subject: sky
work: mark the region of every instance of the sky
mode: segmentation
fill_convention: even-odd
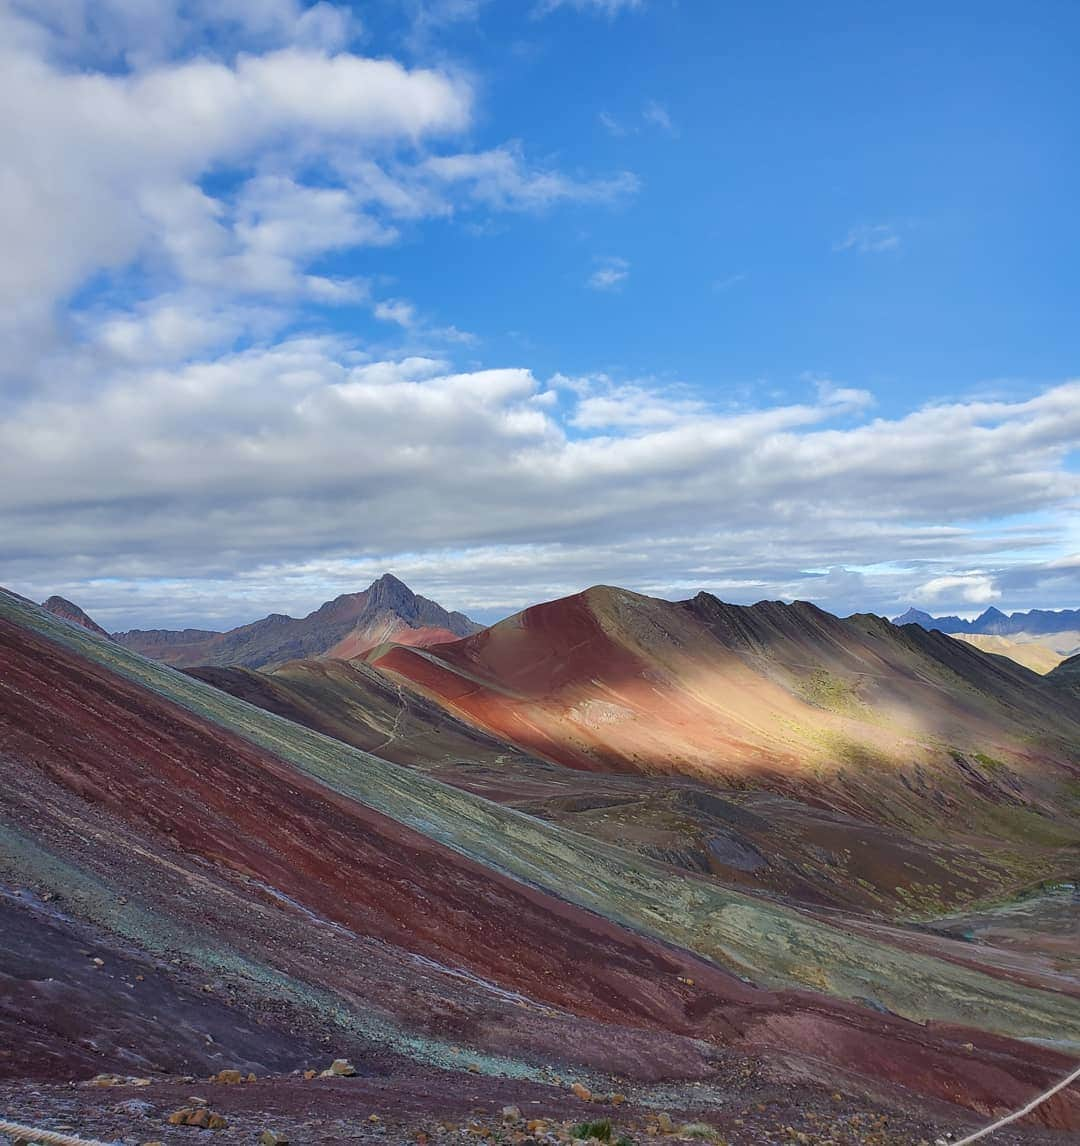
[[[807,598],[837,613],[1080,607],[1080,7],[1071,1],[911,3],[662,0],[156,0],[0,0],[0,583],[37,600],[60,592],[110,627],[229,627],[275,611],[298,615],[389,570],[426,595],[483,621],[601,582],[677,599],[705,589],[731,602]]]

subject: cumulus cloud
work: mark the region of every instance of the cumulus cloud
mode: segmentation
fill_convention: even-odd
[[[1000,590],[996,588],[992,578],[982,571],[971,572],[934,577],[912,591],[912,601],[923,604],[932,604],[944,599],[952,601],[961,601],[967,604],[983,606],[1000,599],[1002,595]]]
[[[450,604],[489,614],[602,579],[673,596],[706,587],[736,600],[806,595],[830,605],[901,606],[917,592],[948,609],[985,595],[1080,597],[1080,564],[1038,559],[1063,537],[1048,515],[1076,509],[1080,478],[1069,462],[1080,436],[1080,382],[1061,383],[1023,401],[957,401],[880,419],[862,387],[806,375],[806,401],[719,407],[688,386],[605,375],[539,377],[519,361],[465,369],[453,358],[473,335],[433,323],[375,268],[364,277],[335,273],[335,256],[362,248],[370,257],[424,220],[619,204],[639,188],[633,173],[568,172],[531,160],[523,144],[473,141],[475,89],[460,73],[356,55],[358,24],[345,7],[288,0],[167,0],[151,6],[130,0],[0,0],[0,245],[0,404],[0,582],[39,598],[60,590],[115,624],[248,620],[267,610],[303,611],[390,568]],[[360,304],[395,338],[396,354],[349,337],[310,333],[341,304]],[[626,280],[630,265],[614,257],[596,265],[593,286],[610,290]],[[844,250],[887,250],[890,235],[871,228],[845,239]],[[426,4],[431,19],[467,18],[473,4]],[[634,2],[567,0],[611,15]]]
[[[940,603],[977,601],[992,574],[955,574],[1006,546],[1037,545],[1037,530],[1004,538],[976,525],[988,520],[1055,510],[1080,498],[1080,476],[1064,464],[1080,436],[1080,383],[1064,383],[1022,402],[962,402],[846,424],[866,406],[843,392],[821,392],[813,402],[721,411],[683,390],[602,378],[540,380],[523,367],[462,372],[431,357],[366,362],[362,349],[337,339],[296,339],[172,367],[117,369],[95,390],[25,399],[0,425],[0,528],[8,542],[3,579],[19,588],[29,570],[38,584],[50,569],[61,579],[190,577],[243,580],[260,568],[282,571],[351,561],[400,568],[403,553],[482,553],[464,580],[487,584],[489,600],[522,602],[531,584],[505,575],[506,561],[526,560],[537,596],[545,573],[563,562],[553,590],[573,571],[583,582],[625,578],[641,587],[692,582],[736,595],[813,595],[822,570],[871,567],[886,553],[908,572],[884,582],[896,604],[920,586]],[[494,553],[504,554],[501,588],[478,567]],[[549,566],[528,556],[550,554]]]
[[[127,0],[37,4],[0,0],[0,190],[6,207],[0,218],[0,334],[6,350],[0,373],[25,384],[69,333],[61,308],[87,281],[112,275],[128,297],[138,290],[129,324],[154,294],[204,292],[208,309],[235,307],[237,296],[329,304],[362,302],[369,285],[312,269],[333,253],[395,243],[403,223],[470,210],[540,210],[568,202],[606,205],[634,191],[637,179],[627,171],[598,177],[533,166],[518,142],[462,153],[450,146],[473,122],[474,87],[460,73],[359,56],[348,49],[356,27],[346,7],[286,0],[137,4]]]

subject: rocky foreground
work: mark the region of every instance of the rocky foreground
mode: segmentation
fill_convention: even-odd
[[[40,1128],[137,1146],[240,1142],[269,1146],[348,1143],[415,1144],[499,1143],[503,1146],[549,1146],[596,1141],[622,1146],[697,1141],[736,1146],[771,1143],[804,1146],[923,1146],[973,1130],[977,1124],[955,1122],[955,1111],[943,1108],[940,1120],[927,1121],[924,1104],[911,1106],[809,1086],[772,1081],[766,1064],[733,1063],[729,1084],[628,1087],[628,1093],[594,1094],[578,1082],[562,1080],[550,1086],[419,1068],[406,1075],[348,1076],[338,1064],[265,1079],[226,1070],[210,1079],[105,1076],[70,1084],[0,1082],[0,1114]],[[1063,1142],[1062,1134],[1023,1125],[1000,1131],[992,1140],[1000,1146]]]

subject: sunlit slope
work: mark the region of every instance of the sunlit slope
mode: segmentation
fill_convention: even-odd
[[[1062,790],[1079,774],[1080,714],[1034,673],[998,657],[987,656],[946,636],[864,615],[840,620],[805,603],[731,607],[706,594],[675,604],[603,586],[573,597],[537,606],[467,639],[421,651],[393,646],[372,651],[370,663],[443,703],[452,712],[529,751],[580,769],[688,775],[728,785],[763,787],[929,835],[962,832],[1053,847],[1069,847],[1080,839],[1078,824],[1060,799]]]
[[[75,629],[9,597],[1,597],[0,614],[77,652],[269,752],[329,788],[488,868],[550,892],[618,924],[672,942],[764,985],[804,986],[843,998],[873,998],[894,1012],[921,1021],[936,1019],[969,1024],[1004,1033],[1080,1040],[1080,1002],[1001,980],[970,969],[853,935],[797,912],[690,877],[683,877],[622,850],[539,821],[399,767],[250,706],[207,685]]]
[[[1066,658],[1066,654],[1058,652],[1037,640],[1022,641],[1014,638],[990,634],[975,634],[957,633],[952,635],[954,639],[960,640],[988,653],[1004,656],[1029,669],[1042,675],[1047,674]]]
[[[537,758],[465,721],[400,677],[390,677],[361,661],[306,660],[293,662],[269,672],[235,668],[195,668],[186,671],[244,700],[394,762],[419,768],[453,785],[689,871],[712,875],[730,885],[768,892],[793,903],[852,908],[896,917],[962,908],[974,902],[1010,896],[1037,879],[1072,872],[1073,855],[1065,849],[1028,844],[1005,847],[999,837],[969,840],[935,839],[821,804],[820,793],[797,799],[747,787],[732,788],[700,778],[658,776],[644,773],[584,771]],[[943,817],[938,828],[952,827]]]

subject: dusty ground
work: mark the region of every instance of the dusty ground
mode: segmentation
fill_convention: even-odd
[[[962,1112],[944,1106],[934,1123],[904,1111],[902,1098],[887,1104],[806,1086],[777,1084],[757,1076],[731,1088],[704,1085],[629,1091],[626,1103],[582,1102],[565,1085],[550,1086],[409,1067],[407,1075],[308,1080],[288,1075],[234,1086],[205,1080],[154,1079],[149,1086],[127,1085],[101,1088],[80,1084],[0,1082],[0,1114],[36,1126],[140,1146],[144,1143],[255,1142],[266,1129],[294,1144],[379,1143],[452,1143],[553,1144],[572,1140],[581,1122],[611,1119],[614,1139],[656,1144],[692,1138],[681,1130],[687,1123],[701,1123],[715,1131],[713,1140],[735,1146],[763,1143],[795,1143],[799,1146],[919,1146],[947,1133],[957,1136],[979,1125]],[[188,1104],[193,1096],[227,1118],[228,1127],[216,1131],[168,1125],[167,1114]],[[1073,1135],[1023,1127],[1004,1130],[992,1138],[998,1146],[1076,1141]],[[520,1118],[503,1119],[505,1106],[517,1107]],[[672,1132],[663,1132],[665,1113],[671,1117]],[[702,1129],[693,1136],[708,1141]]]

